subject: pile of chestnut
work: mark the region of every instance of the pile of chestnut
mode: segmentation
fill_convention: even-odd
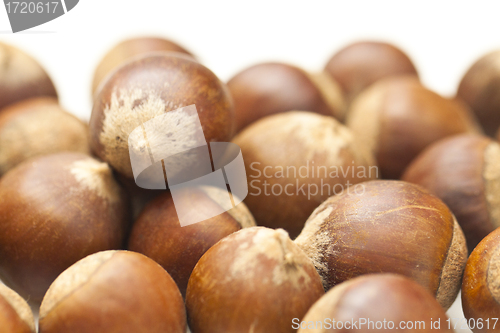
[[[420,332],[452,332],[454,327],[445,314],[460,292],[467,323],[474,332],[500,332],[500,298],[500,136],[500,50],[478,60],[464,76],[453,99],[442,96],[424,87],[410,58],[395,46],[380,42],[356,42],[338,51],[318,74],[284,63],[261,63],[243,70],[225,83],[182,46],[161,38],[143,37],[123,41],[108,52],[95,70],[92,88],[93,108],[88,125],[60,106],[53,82],[36,60],[15,47],[0,43],[0,280],[0,332],[81,333],[162,333],[239,332],[258,333],[351,331],[343,325],[372,321],[355,332],[396,330],[401,323],[423,323]],[[229,208],[223,202],[229,190],[203,185],[186,194],[196,216],[200,206],[225,212],[182,228],[171,191],[143,189],[135,184],[130,151],[155,151],[164,157],[184,147],[189,123],[183,118],[162,122],[146,140],[128,141],[132,131],[151,119],[194,104],[207,142],[234,142],[242,151],[249,190],[244,202]],[[378,327],[393,322],[397,327]]]

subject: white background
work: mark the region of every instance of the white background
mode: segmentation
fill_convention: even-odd
[[[500,47],[500,1],[351,1],[268,1],[255,0],[250,2],[234,1],[100,0],[82,0],[74,9],[56,20],[15,35],[11,33],[5,9],[0,4],[0,41],[10,43],[24,49],[40,61],[52,77],[60,94],[61,102],[67,109],[84,119],[89,119],[91,110],[90,91],[93,70],[106,51],[122,39],[142,35],[164,36],[178,42],[196,55],[200,61],[215,72],[221,79],[226,80],[243,68],[261,61],[278,60],[298,65],[312,71],[320,71],[331,55],[345,44],[361,39],[376,39],[395,43],[409,54],[418,68],[423,82],[429,87],[444,95],[453,95],[461,77],[474,60],[486,52]],[[463,316],[457,311],[453,311],[451,317]]]
[[[500,46],[500,1],[352,1],[238,1],[100,0],[82,0],[74,9],[58,19],[24,32],[12,34],[5,9],[0,5],[0,40],[19,46],[34,56],[42,63],[54,80],[64,106],[84,119],[90,116],[90,89],[93,70],[106,51],[122,39],[145,34],[151,34],[171,38],[190,50],[222,79],[226,80],[240,70],[259,61],[278,60],[289,62],[313,71],[321,70],[331,55],[347,43],[362,39],[376,39],[393,42],[407,52],[414,61],[425,84],[442,94],[451,95],[455,93],[459,80],[469,66],[477,57]]]

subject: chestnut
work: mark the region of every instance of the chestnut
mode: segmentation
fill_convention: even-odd
[[[476,323],[482,322],[482,328],[478,326],[471,328],[473,332],[498,332],[499,323],[497,321],[500,314],[500,296],[499,292],[500,270],[500,228],[497,228],[483,239],[475,248],[468,259],[463,278],[462,285],[462,305],[464,314],[467,319]]]
[[[0,42],[0,110],[8,105],[28,98],[40,96],[51,96],[57,98],[57,93],[53,83],[48,75],[38,62],[24,52],[10,45]]]
[[[457,92],[457,96],[467,103],[472,109],[476,115],[485,133],[490,136],[494,136],[500,125],[500,101],[499,97],[500,91],[500,50],[496,50],[483,56],[479,59],[471,66],[463,77],[459,85]]]
[[[456,100],[447,99],[425,88],[416,78],[407,76],[390,78],[379,81],[358,96],[352,104],[346,121],[347,125],[374,153],[383,178],[398,179],[402,174],[407,165],[425,148],[432,143],[447,136],[463,133],[480,133],[481,131],[471,111],[463,104]]]
[[[484,136],[472,134],[462,134],[438,141],[427,148],[409,165],[402,177],[403,180],[420,185],[436,195],[447,205],[456,217],[465,235],[470,253],[481,240],[500,225],[500,201],[498,184],[500,183],[500,144]]]
[[[107,162],[119,173],[129,178],[133,178],[128,142],[131,132],[153,118],[161,116],[171,111],[195,105],[206,142],[227,142],[232,138],[234,129],[234,112],[231,98],[226,86],[208,69],[192,59],[172,53],[146,55],[129,62],[118,69],[107,79],[95,99],[90,121],[90,142],[92,150],[99,158]],[[155,147],[160,158],[181,152],[190,142],[192,118],[173,119],[163,117],[153,133],[148,133],[148,140],[140,140],[129,147],[136,152],[147,151],[151,147]]]
[[[331,289],[312,306],[302,320],[295,318],[292,327],[299,328],[298,333],[313,332],[329,332],[337,330],[347,332],[351,330],[360,333],[379,331],[389,332],[393,330],[400,332],[404,331],[433,332],[453,332],[445,312],[433,296],[422,286],[410,279],[403,276],[392,274],[367,274],[342,283]]]
[[[418,79],[418,73],[409,57],[401,50],[393,45],[384,42],[368,41],[361,41],[349,45],[345,47],[332,56],[326,65],[324,71],[333,77],[340,84],[349,104],[362,90],[381,79],[393,76],[406,75],[411,75]]]
[[[462,231],[448,207],[438,198],[419,186],[401,181],[378,180],[361,183],[362,191],[347,193],[330,197],[316,209],[307,221],[303,230],[295,241],[311,259],[319,272],[326,291],[342,282],[361,275],[372,273],[395,273],[409,277],[419,283],[435,296],[443,308],[448,309],[454,301],[460,289],[460,283],[467,257],[466,242]]]
[[[28,160],[11,170],[0,179],[0,276],[3,281],[26,298],[38,303],[54,279],[69,266],[87,255],[103,250],[122,248],[129,223],[128,201],[123,191],[113,178],[111,170],[107,164],[96,160],[84,154],[64,152],[40,157]]]
[[[250,67],[240,72],[228,81],[227,85],[234,99],[236,123],[236,131],[239,132],[250,124],[263,117],[273,114],[295,110],[300,110],[316,112],[320,114],[333,116],[339,120],[343,121],[345,109],[343,97],[340,87],[331,76],[324,73],[311,74],[295,66],[283,63],[262,63]]]
[[[186,313],[180,292],[168,273],[152,260],[140,254],[126,251],[104,251],[89,256],[77,262],[66,270],[53,282],[44,298],[40,308],[39,333],[65,333],[69,332],[80,333],[109,332],[118,333],[186,333]]]
[[[240,230],[222,239],[205,253],[195,267],[188,283],[186,302],[190,328],[193,333],[248,332],[261,333],[274,332],[278,333],[295,331],[291,328],[292,318],[302,318],[312,304],[324,294],[320,278],[311,262],[298,246],[293,243],[284,230],[280,229],[276,230],[260,227],[253,227]]]
[[[475,333],[482,332],[498,332],[498,317],[500,313],[500,307],[499,303],[500,297],[498,292],[500,247],[500,228],[497,228],[487,236],[478,244],[469,257],[465,270],[462,283],[461,297],[463,312],[466,319],[470,326],[469,328]]]
[[[32,312],[29,306],[24,299],[12,290],[0,282],[0,330],[4,333],[35,333],[36,329],[34,317]]]
[[[146,206],[133,226],[128,245],[128,249],[145,255],[154,260],[167,270],[177,284],[182,294],[185,295],[189,277],[197,262],[208,249],[223,238],[245,227],[255,226],[255,221],[245,204],[241,203],[235,207],[221,214],[198,223],[185,226],[181,226],[171,194],[167,192],[157,197]],[[222,190],[214,187],[203,187],[196,189],[190,189],[188,200],[202,207],[217,205],[226,210],[219,198]]]
[[[247,173],[249,192],[245,202],[255,218],[258,225],[274,228],[282,228],[288,231],[292,239],[299,234],[307,218],[318,205],[332,195],[346,191],[349,186],[363,181],[377,178],[378,172],[372,155],[356,139],[351,131],[332,117],[324,116],[309,112],[296,111],[273,115],[262,119],[248,127],[234,138],[233,142],[241,148]]]
[[[97,91],[99,86],[103,81],[105,77],[118,67],[133,58],[133,57],[153,52],[160,52],[164,51],[177,52],[192,56],[192,54],[181,46],[176,43],[164,38],[156,37],[145,37],[138,37],[125,40],[116,45],[106,53],[106,54],[100,61],[94,72],[92,84],[92,91],[94,95]]]
[[[54,97],[36,97],[12,104],[0,111],[0,148],[0,176],[4,174],[9,170],[25,160],[32,157],[64,151],[72,151],[90,154],[88,134],[88,126],[83,122],[63,109]]]

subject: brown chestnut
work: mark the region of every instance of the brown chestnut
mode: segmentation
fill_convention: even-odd
[[[466,242],[462,231],[448,207],[438,198],[419,186],[401,181],[371,181],[359,184],[363,191],[347,193],[331,197],[318,207],[307,221],[303,230],[295,241],[312,260],[319,272],[326,290],[342,282],[364,274],[375,273],[396,273],[412,278],[431,292],[446,310],[453,303],[459,291],[461,279],[467,257]]]
[[[404,75],[412,75],[418,78],[418,74],[412,62],[409,58],[403,51],[392,45],[384,42],[364,41],[351,44],[338,51],[328,62],[325,67],[325,72],[332,76],[341,86],[349,103],[363,90],[372,84],[381,79],[393,76]]]
[[[487,54],[480,58],[470,67],[462,79],[458,87],[457,96],[467,103],[475,113],[485,133],[490,136],[494,136],[500,125],[500,50],[498,50]]]
[[[88,126],[83,122],[63,109],[54,97],[37,97],[12,104],[0,111],[0,148],[0,176],[28,158],[64,151],[72,151],[90,154],[88,134]]]
[[[32,312],[29,306],[23,298],[0,282],[0,331],[3,333],[35,333],[36,329],[34,317]]]
[[[194,60],[172,53],[165,53],[141,57],[122,66],[107,79],[95,100],[90,121],[91,147],[94,153],[119,173],[129,178],[133,177],[129,148],[137,152],[146,151],[155,146],[161,158],[180,152],[189,142],[190,126],[194,120],[190,118],[176,119],[164,117],[153,133],[148,133],[148,140],[139,141],[129,147],[129,136],[132,131],[152,119],[174,110],[195,104],[206,142],[227,142],[232,138],[234,127],[234,112],[231,98],[225,85],[208,69]]]
[[[189,278],[193,269],[198,261],[207,250],[221,239],[245,227],[255,226],[255,221],[243,202],[219,215],[195,224],[185,226],[181,226],[171,194],[167,192],[157,197],[146,206],[133,226],[127,249],[141,253],[154,260],[167,270],[177,284],[182,294],[185,295]],[[214,205],[222,206],[222,202],[219,198],[221,190],[214,187],[205,187],[189,190],[189,201],[205,208]],[[224,211],[229,207],[223,207]]]
[[[30,159],[11,170],[0,179],[0,275],[3,281],[26,298],[39,302],[54,279],[69,266],[85,256],[103,250],[122,248],[129,222],[128,204],[121,188],[116,182],[108,165],[83,154],[66,152]]]
[[[274,228],[282,228],[288,231],[292,240],[299,234],[307,218],[318,205],[332,195],[346,191],[349,186],[363,181],[377,178],[378,171],[372,155],[356,140],[351,131],[332,117],[324,116],[309,112],[286,112],[261,119],[244,130],[233,141],[241,148],[247,173],[249,192],[245,202],[255,218],[258,225]]]
[[[352,104],[347,117],[347,125],[374,153],[383,178],[398,179],[412,159],[416,157],[422,150],[432,143],[447,136],[463,133],[477,133],[481,131],[472,113],[467,107],[456,100],[447,99],[427,89],[415,77],[395,77],[379,81],[358,96]]]
[[[298,333],[313,332],[323,333],[335,331],[367,333],[375,331],[396,332],[412,331],[425,332],[453,332],[445,312],[433,296],[424,288],[412,280],[403,276],[392,274],[367,274],[339,284],[330,290],[313,305],[302,320],[296,319],[293,323],[294,328],[299,328]]]
[[[166,271],[149,258],[137,253],[125,251],[104,251],[89,256],[79,261],[63,272],[50,287],[42,302],[40,310],[40,333],[98,333],[102,332],[125,333],[186,333],[186,314],[182,297],[175,283]]]
[[[499,326],[498,319],[500,315],[500,228],[497,228],[487,236],[478,244],[469,257],[464,273],[462,285],[462,305],[464,314],[469,323],[474,323],[477,325],[469,325],[473,332],[498,332]]]
[[[284,230],[276,230],[260,227],[252,227],[243,229],[224,238],[208,250],[196,265],[190,278],[187,290],[186,301],[190,328],[193,333],[248,332],[261,333],[276,332],[293,332],[291,325],[293,318],[302,318],[312,304],[324,294],[320,278],[311,262],[298,246],[293,243]]]
[[[53,83],[48,75],[38,62],[22,51],[12,46],[0,42],[0,110],[9,104],[33,97],[42,96],[51,96],[57,98],[57,93]]]
[[[456,217],[466,237],[470,253],[482,239],[500,225],[500,144],[484,136],[469,134],[463,134],[438,141],[427,148],[409,165],[402,178],[403,180],[423,186],[444,201]]]
[[[134,57],[148,53],[155,52],[170,51],[183,53],[192,56],[191,53],[176,43],[166,39],[158,37],[139,37],[125,40],[116,45],[110,50],[106,54],[101,60],[95,70],[92,85],[92,91],[94,95],[97,91],[99,84],[103,82],[104,78],[117,68]]]
[[[500,313],[500,228],[497,228],[482,240],[476,247],[469,257],[462,282],[462,307],[466,318],[471,322],[476,323],[476,327],[470,329],[474,332],[498,332],[499,326],[498,320]],[[482,327],[477,326],[478,322],[482,322]]]
[[[333,116],[343,121],[345,109],[343,97],[340,87],[331,76],[324,73],[311,74],[295,66],[283,63],[262,63],[250,67],[236,74],[227,84],[234,100],[236,123],[236,131],[239,132],[250,124],[263,117],[273,114],[295,110],[300,110],[316,112],[320,114]]]

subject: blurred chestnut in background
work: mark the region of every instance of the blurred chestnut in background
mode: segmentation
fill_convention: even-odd
[[[128,203],[122,189],[115,181],[108,165],[83,154],[66,152],[30,159],[10,171],[0,179],[0,276],[5,283],[9,285],[24,297],[36,302],[40,301],[51,283],[65,269],[83,257],[102,250],[119,249],[124,245],[125,235],[129,225]]]
[[[236,131],[239,132],[250,124],[263,117],[273,114],[295,110],[318,112],[319,114],[332,116],[342,121],[344,117],[345,107],[341,89],[334,79],[325,73],[317,73],[311,74],[295,66],[283,63],[262,63],[250,67],[236,74],[227,84],[233,98],[235,106]]]
[[[198,223],[185,226],[181,226],[170,192],[163,193],[146,206],[136,222],[134,223],[129,241],[129,249],[143,254],[154,260],[167,270],[177,284],[182,294],[185,295],[189,278],[194,267],[203,254],[218,241],[234,232],[246,227],[255,226],[255,221],[245,204],[241,203],[235,207],[223,207],[223,200],[219,200],[220,195],[228,192],[214,187],[205,187],[196,189],[190,189],[188,200],[205,211],[215,205],[222,207],[226,212]],[[193,214],[198,214],[197,210],[193,208]]]
[[[500,49],[485,55],[476,61],[468,70],[462,79],[458,87],[457,96],[466,102],[472,109],[475,113],[485,133],[490,136],[494,136],[500,125]]]
[[[464,315],[469,320],[474,320],[475,326],[472,331],[476,333],[481,332],[498,332],[499,329],[497,320],[500,316],[500,229],[498,228],[484,238],[476,247],[468,259],[464,274],[462,288],[462,303]],[[481,327],[477,324],[481,322]]]
[[[405,53],[393,45],[383,42],[365,41],[351,44],[338,51],[328,62],[325,67],[325,72],[332,76],[340,85],[349,103],[363,90],[372,84],[381,79],[393,76],[404,75],[412,75],[418,78],[417,72],[413,63]]]
[[[242,150],[250,190],[245,202],[255,218],[258,225],[274,228],[282,228],[288,231],[292,240],[299,234],[307,218],[318,205],[333,194],[345,191],[348,186],[364,181],[377,178],[378,171],[371,153],[363,147],[350,130],[333,118],[309,112],[300,112],[296,111],[279,114],[263,118],[245,129],[233,140]]]
[[[31,309],[24,299],[12,290],[4,285],[0,281],[0,330],[4,333],[36,333],[36,327],[34,317]]]
[[[186,333],[186,313],[181,295],[175,283],[166,271],[149,258],[137,253],[125,251],[105,251],[88,256],[67,269],[53,282],[44,298],[40,310],[40,333],[131,333]]]
[[[292,242],[285,231],[280,229],[276,230],[260,227],[254,227],[241,230],[224,238],[206,252],[195,267],[189,281],[186,298],[186,304],[189,320],[189,327],[193,333],[248,332],[262,333],[273,332],[295,332],[291,325],[293,318],[302,318],[313,303],[324,294],[320,278],[313,265],[301,249]]]
[[[428,332],[453,332],[448,326],[446,313],[433,296],[424,288],[412,280],[400,275],[390,274],[369,274],[341,283],[330,290],[313,305],[302,320],[295,321],[295,327],[300,327],[298,333],[312,332],[351,331],[363,333],[378,331],[389,332],[393,330],[397,332],[409,331]],[[434,323],[439,322],[439,326]]]
[[[28,98],[40,96],[51,96],[57,98],[57,93],[53,83],[48,75],[38,62],[24,52],[12,46],[0,42],[0,110],[8,105]]]
[[[447,99],[427,89],[415,77],[394,77],[377,82],[357,97],[352,104],[347,119],[347,125],[353,132],[365,145],[369,146],[374,153],[383,178],[398,179],[402,174],[407,165],[425,148],[430,144],[444,137],[462,133],[480,133],[481,131],[471,111],[463,104],[456,100]]]
[[[203,130],[204,138],[207,142],[227,142],[232,138],[234,130],[234,112],[231,98],[226,86],[207,68],[195,61],[175,53],[166,53],[141,57],[122,66],[107,79],[95,100],[90,121],[91,148],[98,157],[109,163],[114,170],[131,179],[133,178],[129,149],[139,152],[148,151],[153,147],[157,156],[163,158],[184,151],[191,142],[192,127],[196,125],[197,118],[193,116],[165,117],[160,118],[146,138],[129,145],[129,136],[131,132],[153,118],[161,116],[169,112],[194,104]]]
[[[371,273],[397,273],[411,278],[423,286],[436,297],[443,308],[448,309],[454,301],[460,288],[460,282],[467,258],[466,242],[462,231],[448,207],[438,198],[419,186],[401,181],[372,181],[359,184],[363,191],[342,194],[331,197],[318,207],[307,221],[305,227],[295,241],[311,259],[319,272],[326,290],[342,282],[361,275]]]
[[[49,97],[38,97],[15,103],[3,109],[0,113],[0,176],[28,158],[64,151],[72,151],[90,154],[88,134],[88,126],[76,117],[63,109],[55,98]]]
[[[99,86],[103,81],[105,77],[118,67],[136,56],[154,52],[169,51],[183,53],[192,57],[191,53],[178,44],[166,39],[158,37],[138,37],[125,40],[116,45],[106,53],[97,66],[94,72],[92,86],[92,91],[93,95],[96,93]]]
[[[484,136],[469,134],[463,134],[438,141],[427,148],[411,163],[403,175],[402,180],[421,185],[444,201],[456,217],[465,235],[470,252],[487,235],[495,229],[500,226],[500,144]]]

